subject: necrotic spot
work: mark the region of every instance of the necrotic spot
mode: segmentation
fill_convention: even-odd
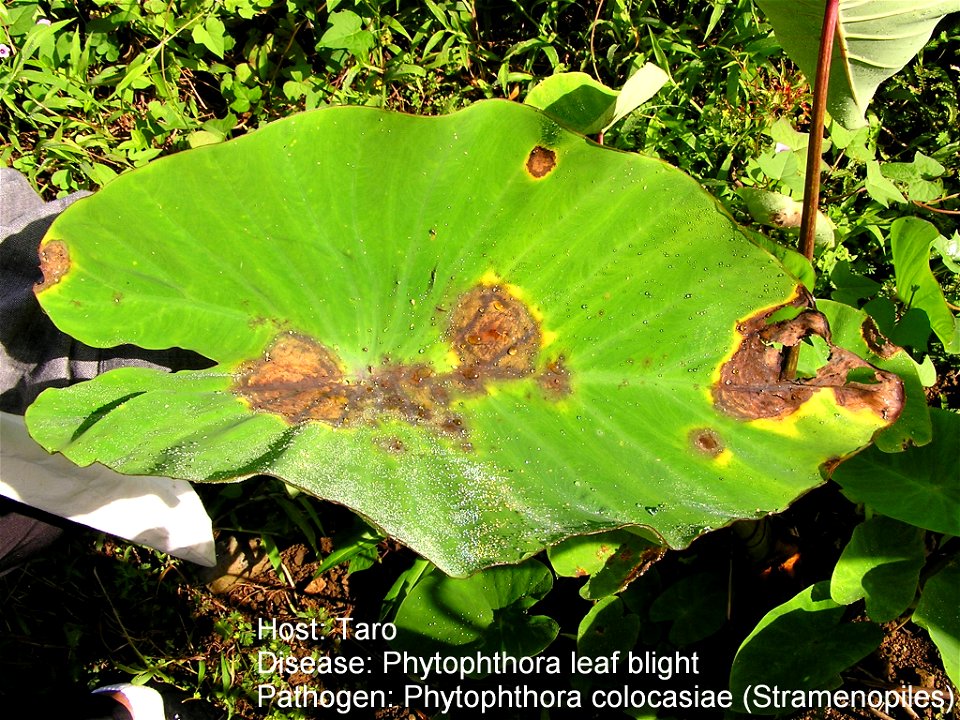
[[[538,179],[543,177],[553,170],[556,165],[556,154],[553,150],[539,146],[535,146],[529,155],[526,164],[526,168],[530,175]]]
[[[40,268],[43,278],[42,282],[36,284],[35,291],[40,292],[58,283],[61,279],[70,270],[70,259],[67,247],[63,242],[58,240],[49,242],[42,246],[39,252]]]
[[[709,428],[699,428],[690,431],[689,438],[692,445],[699,453],[713,458],[718,456],[724,451],[724,445],[719,435],[713,430]]]

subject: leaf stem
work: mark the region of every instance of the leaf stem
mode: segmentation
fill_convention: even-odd
[[[800,237],[800,251],[809,260],[813,260],[815,231],[820,185],[820,168],[826,104],[833,45],[839,12],[839,0],[826,0],[824,17],[814,89],[813,115],[807,154]]]
[[[833,46],[839,12],[839,0],[825,0],[825,10],[821,34],[817,68],[814,89],[813,115],[807,152],[800,234],[800,251],[811,263],[814,257],[815,235],[820,185],[820,172],[826,105]],[[800,348],[798,343],[787,351],[781,375],[786,380],[795,380]]]

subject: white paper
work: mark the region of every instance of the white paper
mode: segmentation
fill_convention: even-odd
[[[188,482],[169,478],[121,475],[98,463],[79,468],[60,454],[50,454],[29,437],[22,416],[0,412],[0,495],[94,528],[208,567],[216,564],[211,522],[198,496]]]

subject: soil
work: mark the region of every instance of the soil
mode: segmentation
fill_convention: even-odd
[[[4,632],[0,639],[0,703],[6,704],[28,687],[47,699],[48,717],[68,712],[92,686],[131,679],[129,668],[152,667],[151,682],[218,698],[218,714],[230,705],[236,719],[263,720],[267,713],[239,689],[258,683],[257,652],[269,646],[256,638],[258,618],[295,622],[316,617],[326,630],[323,641],[289,640],[291,655],[376,656],[390,648],[382,641],[362,641],[336,625],[337,617],[376,623],[380,618],[380,603],[392,583],[416,557],[393,541],[381,542],[374,567],[349,575],[342,564],[317,575],[322,560],[352,528],[352,515],[339,507],[321,505],[327,537],[317,540],[319,553],[294,538],[281,547],[282,575],[278,575],[260,542],[243,533],[222,531],[218,541],[224,562],[213,574],[145,549],[103,538],[76,526],[53,549],[0,579]],[[709,533],[683,552],[670,552],[655,566],[661,588],[694,572],[710,570],[729,577],[730,605],[729,618],[717,633],[682,650],[711,660],[703,675],[696,678],[699,687],[726,688],[725,674],[740,642],[767,610],[828,575],[858,518],[856,509],[829,483],[797,501],[788,511],[747,528],[740,526]],[[881,648],[843,674],[846,689],[947,688],[937,651],[923,630],[904,620],[887,624]],[[576,627],[591,605],[578,595],[583,579],[557,578],[553,592],[532,611],[556,618],[562,633],[548,651],[564,658],[575,648]],[[919,707],[902,707],[885,715],[835,709],[799,712],[791,720],[945,719]],[[295,673],[276,686],[291,689],[326,682],[327,689],[363,688],[354,676],[311,676]],[[424,708],[397,708],[355,712],[345,717],[408,720],[432,717]],[[669,626],[651,622],[640,638],[652,647],[661,647]],[[568,675],[535,678],[537,689],[570,687]],[[399,676],[377,678],[377,688],[389,689],[411,681]],[[329,711],[303,711],[302,717],[332,717]],[[584,711],[573,714],[551,712],[550,717],[592,717]],[[699,712],[682,717],[720,717],[720,713]],[[497,717],[540,717],[538,712],[514,715],[502,713]],[[594,717],[623,717],[618,712]]]

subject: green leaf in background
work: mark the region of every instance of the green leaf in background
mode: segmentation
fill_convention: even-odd
[[[628,115],[656,94],[669,78],[657,65],[647,63],[631,76],[620,91],[615,91],[582,72],[558,73],[543,80],[530,91],[525,100],[526,104],[540,109],[569,128],[586,135],[593,135],[605,130]]]
[[[907,610],[916,595],[920,572],[926,557],[923,529],[882,516],[875,516],[858,525],[834,569],[830,584],[831,598],[843,606],[865,598],[867,615],[875,622],[884,623],[898,617]]]
[[[541,109],[562,124],[585,135],[597,134],[613,120],[618,93],[585,73],[581,72],[557,73],[545,79],[531,89],[524,102],[529,105]]]
[[[911,216],[894,220],[890,229],[890,238],[898,295],[905,304],[925,311],[929,317],[931,327],[943,344],[947,352],[960,353],[960,323],[946,302],[942,289],[930,269],[930,249],[940,237],[937,227],[928,222]]]
[[[715,572],[701,573],[684,577],[666,589],[652,604],[649,611],[650,620],[658,622],[673,621],[668,635],[670,642],[676,646],[682,647],[706,638],[718,631],[727,622],[728,590],[727,575]]]
[[[885,207],[889,207],[891,203],[905,204],[907,200],[897,188],[895,184],[883,175],[880,164],[875,160],[868,160],[866,164],[867,172],[864,186],[871,198]]]
[[[661,544],[637,534],[627,531],[626,536],[607,559],[602,568],[593,574],[581,589],[580,595],[586,599],[598,599],[621,591],[637,578],[642,575],[658,560],[663,556],[665,549]]]
[[[880,332],[894,344],[903,347],[910,347],[920,351],[927,351],[931,330],[927,313],[917,308],[911,308],[903,312],[898,321],[896,304],[888,298],[882,297],[876,297],[865,304],[862,309],[874,319]],[[837,292],[832,295],[837,299]],[[842,264],[838,263],[837,268]]]
[[[920,600],[912,617],[913,621],[928,631],[932,640],[939,650],[946,674],[955,686],[960,686],[960,605],[957,594],[960,587],[960,562],[955,557],[950,563],[928,579],[924,585]]]
[[[590,576],[601,570],[608,560],[631,535],[627,530],[615,530],[609,532],[572,537],[548,549],[547,554],[554,572],[563,577],[579,577]]]
[[[882,640],[883,632],[878,626],[868,622],[848,623],[843,620],[845,608],[830,599],[829,581],[824,581],[809,587],[790,600],[767,613],[738,649],[731,669],[730,688],[734,698],[734,707],[739,711],[747,710],[742,704],[745,690],[749,687],[765,686],[794,690],[807,690],[838,687],[841,681],[839,673],[853,665],[874,650]],[[765,707],[751,706],[753,714],[773,715],[778,713],[778,708],[772,704]],[[788,705],[780,709],[794,709]]]
[[[841,464],[834,472],[831,478],[843,488],[845,495],[855,502],[864,503],[882,514],[922,528],[951,535],[960,535],[960,415],[931,407],[930,415],[933,425],[933,441],[922,447],[914,447],[897,454],[887,454],[872,446]]]
[[[548,556],[555,572],[560,576],[573,577],[590,577],[581,589],[581,596],[587,599],[600,599],[619,592],[644,572],[664,554],[665,548],[660,544],[626,529],[574,537],[548,549]]]
[[[591,609],[579,624],[577,635],[577,647],[579,655],[597,658],[611,657],[616,651],[625,654],[633,649],[637,642],[640,626],[640,619],[638,615],[629,613],[619,597],[611,595],[599,600]]]
[[[436,651],[448,655],[479,653],[490,656],[503,652],[514,657],[533,656],[545,649],[557,636],[560,627],[550,617],[529,615],[527,611],[549,592],[553,584],[551,572],[540,562],[529,560],[519,565],[490,568],[467,578],[451,578],[436,570],[423,574],[419,582],[406,594],[396,614],[397,638],[392,644],[399,649],[411,651],[423,656]]]
[[[358,572],[373,566],[378,557],[377,545],[385,538],[361,520],[357,519],[351,531],[345,533],[345,537],[337,537],[334,550],[328,554],[316,572],[316,576],[344,562],[348,563],[348,573]]]
[[[380,620],[392,619],[409,593],[420,581],[424,576],[433,571],[436,566],[424,559],[417,558],[409,569],[401,574],[384,596],[381,606]]]
[[[669,76],[659,67],[651,63],[646,63],[632,75],[628,79],[619,92],[615,105],[613,118],[606,127],[608,128],[631,113],[652,98],[669,80]]]
[[[901,411],[901,381],[880,371],[872,384],[851,385],[845,376],[866,363],[837,348],[817,378],[781,382],[777,345],[828,332],[784,267],[754,243],[695,181],[660,161],[601,148],[525,105],[490,100],[447,117],[415,117],[356,107],[330,108],[287,118],[233,141],[186,151],[124,176],[60,214],[44,240],[40,302],[62,330],[92,346],[186,347],[212,360],[210,369],[172,373],[127,367],[65,389],[46,391],[29,410],[26,421],[35,440],[83,465],[98,460],[120,471],[217,482],[259,474],[275,475],[316,496],[343,504],[452,574],[466,574],[496,563],[517,562],[570,536],[641,524],[675,548],[734,519],[778,510],[821,481],[819,465],[861,448]],[[793,318],[769,320],[786,306]]]
[[[211,15],[205,19],[204,23],[195,25],[192,30],[192,37],[194,41],[205,46],[211,52],[219,58],[223,59],[225,47],[225,27],[222,21],[218,18]]]
[[[370,31],[363,29],[363,19],[349,9],[330,13],[329,19],[330,25],[323,34],[317,44],[317,48],[342,49],[357,57],[364,57],[374,45],[374,38]]]
[[[864,125],[866,109],[880,84],[903,68],[929,40],[937,23],[948,13],[960,11],[959,0],[841,0],[830,71],[827,111],[850,130]],[[815,76],[825,4],[822,0],[756,0],[765,13],[786,53],[793,59],[811,82]]]
[[[934,242],[934,246],[941,257],[945,266],[952,272],[956,274],[960,272],[960,232],[955,231],[949,239],[941,236]]]
[[[837,289],[831,293],[831,299],[857,308],[860,300],[872,297],[878,293],[882,285],[871,279],[851,271],[849,261],[843,260],[837,262],[830,274],[830,278]]]

